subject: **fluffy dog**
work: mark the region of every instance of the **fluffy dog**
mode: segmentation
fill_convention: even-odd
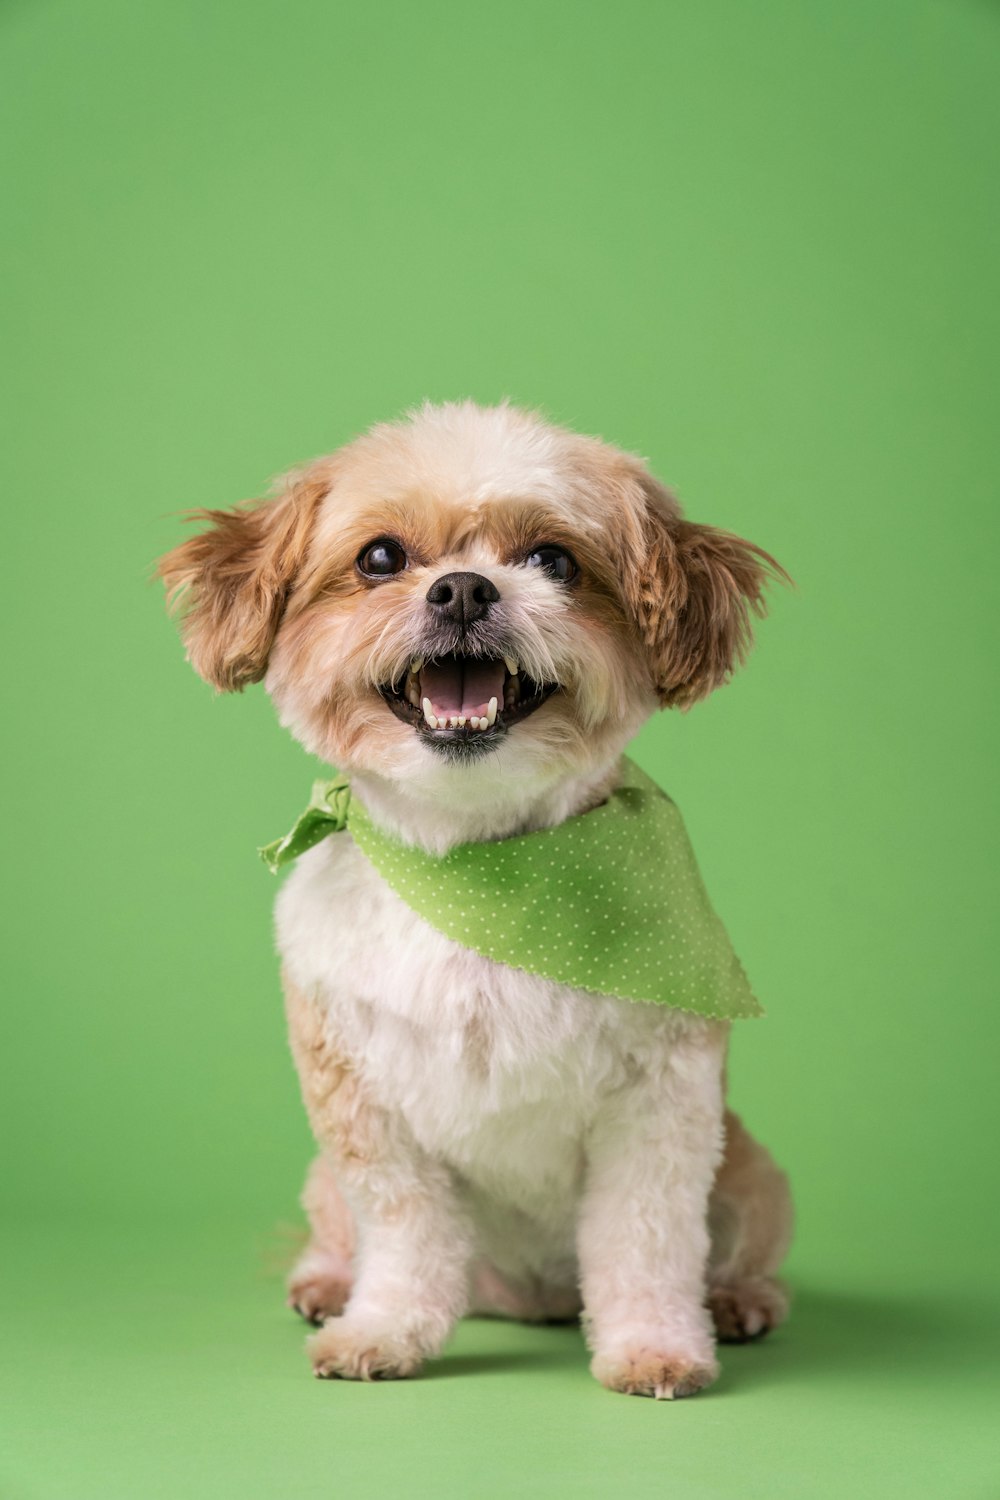
[[[303,1192],[312,1238],[290,1277],[290,1303],[317,1325],[308,1350],[318,1376],[406,1377],[439,1352],[465,1311],[539,1321],[583,1317],[596,1378],[612,1390],[665,1397],[692,1394],[716,1377],[715,1339],[751,1339],[783,1319],[786,1299],[775,1277],[790,1238],[791,1206],[785,1177],[723,1102],[728,1024],[678,1010],[573,989],[463,949],[416,916],[344,834],[303,855],[277,898],[277,929],[293,1051],[319,1152]],[[399,840],[439,855],[456,845],[553,827],[602,803],[618,781],[622,749],[657,706],[689,706],[725,680],[745,653],[773,560],[747,540],[683,519],[677,503],[637,458],[506,405],[486,410],[470,403],[426,407],[292,473],[270,503],[203,514],[208,526],[166,556],[159,567],[181,612],[189,659],[204,679],[227,692],[263,679],[282,721],[309,751],[345,772],[371,820]]]

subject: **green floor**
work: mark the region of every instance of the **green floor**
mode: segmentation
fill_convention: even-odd
[[[537,1495],[640,1500],[1000,1500],[1000,1420],[997,921],[997,391],[1000,386],[1000,5],[977,0],[393,0],[20,0],[0,6],[0,376],[5,729],[0,748],[3,943],[0,1020],[0,1500],[480,1500]],[[290,1213],[310,1148],[286,1045],[270,925],[274,885],[253,850],[288,827],[319,768],[290,742],[261,690],[220,700],[189,670],[149,568],[184,533],[178,512],[264,494],[270,477],[423,400],[511,398],[646,455],[692,516],[752,538],[782,561],[798,587],[777,592],[748,669],[708,703],[650,724],[635,753],[682,807],[703,874],[769,1016],[735,1030],[733,1102],[792,1177],[798,1209],[793,1320],[771,1342],[727,1353],[717,1388],[674,1406],[612,1396],[591,1381],[578,1333],[469,1322],[424,1379],[372,1388],[313,1381],[275,1270],[271,1223]]]
[[[673,1405],[610,1395],[592,1382],[576,1329],[533,1329],[479,1320],[463,1323],[447,1354],[416,1381],[368,1386],[314,1381],[302,1355],[302,1325],[283,1306],[275,1265],[281,1242],[235,1225],[187,1232],[81,1231],[24,1226],[8,1240],[2,1309],[4,1438],[0,1480],[2,1500],[254,1500],[260,1497],[502,1496],[685,1496],[751,1500],[939,1496],[953,1500],[1000,1495],[997,1455],[997,1324],[976,1296],[934,1294],[918,1286],[867,1283],[862,1291],[803,1278],[797,1286],[794,1320],[768,1342],[725,1352],[724,1375],[711,1393]]]

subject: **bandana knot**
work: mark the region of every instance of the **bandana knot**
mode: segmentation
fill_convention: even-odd
[[[258,849],[260,856],[274,873],[329,835],[341,832],[347,827],[351,796],[350,784],[345,777],[339,775],[329,781],[316,780],[313,785],[311,798],[308,807],[286,835]]]

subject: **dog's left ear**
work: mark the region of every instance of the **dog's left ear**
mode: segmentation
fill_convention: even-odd
[[[333,480],[329,467],[321,461],[288,477],[278,498],[261,504],[198,512],[192,519],[209,523],[206,529],[189,538],[160,560],[157,571],[167,585],[171,606],[182,616],[182,632],[192,665],[203,678],[221,691],[237,691],[265,676],[270,649],[297,577],[304,563],[316,513]]]
[[[635,561],[626,580],[626,599],[648,653],[655,688],[663,706],[688,706],[725,682],[744,659],[752,642],[752,620],[766,613],[764,586],[771,580],[791,581],[776,560],[753,543],[730,533],[683,519],[672,496],[647,475],[643,476],[645,507],[633,553]]]

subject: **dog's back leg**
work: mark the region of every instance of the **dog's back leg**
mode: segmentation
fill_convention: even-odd
[[[320,1325],[326,1318],[340,1315],[348,1299],[352,1283],[352,1259],[354,1247],[354,1230],[350,1210],[339,1190],[334,1174],[328,1162],[321,1155],[316,1157],[309,1169],[301,1200],[310,1223],[310,1239],[291,1271],[287,1284],[289,1304],[309,1322]]]
[[[580,1293],[576,1285],[560,1286],[547,1283],[536,1277],[527,1282],[516,1282],[502,1273],[489,1261],[481,1258],[472,1267],[470,1312],[475,1316],[491,1316],[532,1323],[556,1323],[573,1322],[578,1319],[582,1308]]]
[[[775,1278],[791,1241],[793,1213],[788,1180],[765,1148],[750,1135],[737,1115],[727,1111],[725,1119],[726,1145],[709,1203],[711,1242],[708,1279],[708,1300],[720,1341],[739,1342],[761,1336],[784,1320],[788,1310],[788,1294]]]

